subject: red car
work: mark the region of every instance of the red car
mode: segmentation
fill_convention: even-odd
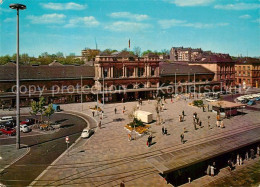
[[[29,125],[33,125],[35,123],[35,119],[29,118],[28,118],[23,121],[19,123],[21,124],[25,124],[29,126]]]
[[[0,131],[4,134],[9,135],[7,136],[12,136],[16,135],[16,129],[8,128],[4,128],[0,129]]]

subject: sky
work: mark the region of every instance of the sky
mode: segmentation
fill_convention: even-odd
[[[244,56],[260,56],[260,0],[84,0],[79,0],[75,1],[69,0],[25,0],[16,0],[15,3],[25,4],[28,9],[20,11],[20,53],[26,53],[36,57],[44,52],[53,53],[61,52],[65,55],[73,54],[80,55],[82,49],[87,48],[96,48],[95,39],[99,49],[103,50],[107,48],[121,50],[128,47],[129,38],[131,42],[131,50],[135,47],[140,47],[142,51],[149,49],[159,51],[173,47],[178,47],[182,46],[202,49],[220,53],[228,53],[233,56],[243,55]],[[13,54],[16,52],[16,11],[9,8],[9,5],[15,2],[12,0],[0,0],[3,3],[0,6],[0,55]]]

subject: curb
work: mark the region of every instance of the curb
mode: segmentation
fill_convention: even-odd
[[[10,166],[14,164],[16,162],[22,158],[27,154],[30,152],[30,147],[26,146],[28,145],[23,144],[22,145],[27,147],[27,151],[23,154],[17,158],[9,164],[4,167],[4,168],[0,170],[0,173],[6,169]],[[2,146],[16,145],[14,144],[10,144],[8,145],[4,145]]]
[[[47,173],[47,171],[51,169],[53,167],[52,164],[53,165],[59,161],[65,154],[67,154],[68,151],[72,149],[74,145],[75,145],[80,141],[81,137],[80,137],[67,149],[57,158],[50,164],[51,166],[49,166],[37,177],[28,185],[30,187],[34,185],[43,175]],[[76,114],[78,112],[70,111],[64,111],[63,113],[67,114],[74,115],[84,120],[87,124],[87,126],[89,126],[89,122],[84,118],[83,117]],[[88,115],[83,113],[79,113],[79,114],[83,114],[88,116],[91,117]]]

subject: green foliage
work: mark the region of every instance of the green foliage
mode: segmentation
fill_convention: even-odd
[[[46,108],[44,112],[44,116],[48,117],[49,121],[50,119],[50,118],[54,113],[55,111],[52,104],[49,104],[47,108]]]
[[[8,55],[4,55],[6,56],[0,56],[0,65],[3,65],[11,61],[11,57]]]
[[[134,118],[132,122],[129,124],[132,128],[141,126],[142,127],[146,126],[145,125],[142,121],[136,118]]]
[[[38,114],[39,110],[38,103],[36,101],[32,101],[31,104],[32,111],[30,112],[31,114],[36,116]]]
[[[32,111],[30,112],[33,116],[34,115],[40,114],[41,116],[41,120],[42,122],[42,118],[43,114],[45,111],[46,110],[44,106],[45,102],[45,101],[44,97],[41,97],[39,101],[40,102],[32,101],[31,104]]]
[[[194,100],[193,103],[193,105],[198,107],[203,106],[203,101],[201,100]]]

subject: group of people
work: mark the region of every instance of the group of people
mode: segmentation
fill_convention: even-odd
[[[164,128],[164,125],[162,128],[162,135],[167,135],[168,131],[167,133],[167,128]]]
[[[193,121],[194,129],[197,130],[197,125],[200,127],[202,127],[202,123],[198,116],[196,112],[194,112],[193,115]]]
[[[207,169],[206,174],[213,177],[215,175],[216,165],[214,161],[212,165],[208,165]]]

